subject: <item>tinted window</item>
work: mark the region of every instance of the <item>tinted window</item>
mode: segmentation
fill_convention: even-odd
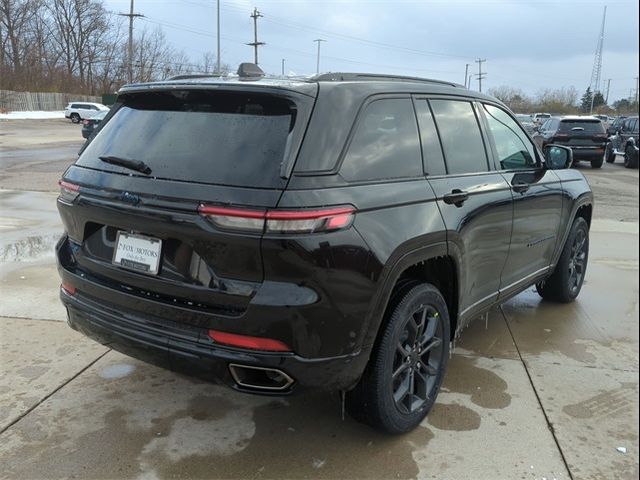
[[[639,126],[638,119],[635,119],[632,128],[632,132],[637,133],[638,133],[639,129]]]
[[[428,102],[424,100],[420,100],[416,102],[416,108],[419,126],[424,164],[424,168],[428,175],[442,175],[446,174],[445,164],[437,131]]]
[[[463,101],[441,100],[430,100],[431,105],[442,143],[448,174],[455,174],[483,172],[488,170],[487,158],[479,126],[471,103]]]
[[[71,108],[76,109],[80,108],[80,105],[76,104],[72,104],[71,107]]]
[[[536,166],[535,151],[533,146],[528,138],[517,123],[503,110],[491,105],[483,105],[486,115],[491,133],[493,137],[501,169],[510,169],[531,168]]]
[[[153,177],[238,186],[272,187],[281,185],[280,167],[284,157],[290,130],[294,123],[293,105],[281,98],[267,95],[238,94],[206,91],[176,91],[139,94],[125,100],[125,105],[120,108],[83,152],[76,164],[97,169],[126,173],[132,171],[100,161],[99,156],[113,156],[143,161],[151,167]]]
[[[558,131],[564,133],[578,132],[579,133],[605,133],[604,127],[600,120],[576,119],[578,120],[562,120],[559,127]]]
[[[368,105],[359,117],[355,133],[349,146],[340,171],[341,175],[348,180],[368,180],[422,176],[422,169],[419,139],[415,116],[411,99],[382,99],[374,101]]]

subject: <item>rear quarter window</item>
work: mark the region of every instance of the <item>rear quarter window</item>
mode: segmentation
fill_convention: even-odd
[[[339,172],[347,181],[360,181],[390,179],[422,176],[422,165],[419,136],[411,98],[390,98],[376,100],[368,104],[358,118],[355,131]]]

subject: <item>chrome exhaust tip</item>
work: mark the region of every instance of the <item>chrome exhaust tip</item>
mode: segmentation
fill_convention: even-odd
[[[294,379],[281,370],[277,369],[253,366],[234,364],[229,364],[229,370],[232,377],[238,386],[258,391],[268,391],[272,392],[279,391],[284,391],[290,388],[294,383]]]

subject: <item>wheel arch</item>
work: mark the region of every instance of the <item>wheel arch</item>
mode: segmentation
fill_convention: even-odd
[[[449,254],[446,241],[437,244],[411,251],[402,256],[391,267],[387,268],[380,281],[380,286],[374,297],[363,334],[362,346],[367,355],[370,355],[383,330],[388,311],[393,308],[402,297],[403,293],[412,286],[419,283],[430,283],[440,290],[448,306],[451,325],[452,336],[456,329],[458,317],[459,285],[459,270],[458,263],[454,257]]]

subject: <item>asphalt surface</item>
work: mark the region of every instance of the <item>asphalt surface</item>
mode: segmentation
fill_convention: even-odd
[[[491,312],[487,321],[479,320],[466,330],[455,348],[442,391],[432,412],[418,429],[404,436],[386,437],[348,418],[342,419],[338,395],[316,394],[281,399],[243,395],[135,361],[88,340],[66,326],[64,310],[58,300],[58,278],[51,249],[62,229],[55,208],[56,182],[82,143],[79,126],[61,120],[0,122],[0,443],[0,478],[375,478],[521,479],[638,479],[638,456],[638,170],[625,170],[619,161],[598,171],[580,166],[593,187],[597,201],[591,235],[591,250],[586,282],[578,301],[566,306],[541,301],[532,288]]]

